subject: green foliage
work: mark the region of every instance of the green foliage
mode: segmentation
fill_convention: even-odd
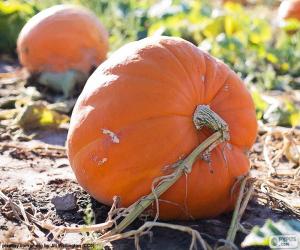
[[[289,100],[282,102],[271,112],[269,108],[270,105],[263,100],[259,93],[264,91],[275,90],[285,91],[299,88],[299,82],[295,81],[300,73],[300,33],[298,30],[300,26],[298,21],[294,20],[290,20],[284,24],[287,25],[282,29],[272,26],[271,20],[263,17],[256,16],[256,9],[245,9],[241,5],[229,2],[222,7],[218,6],[213,6],[209,3],[204,1],[191,1],[186,3],[185,8],[180,4],[178,8],[185,9],[185,11],[166,15],[165,18],[153,19],[148,31],[149,35],[162,35],[179,36],[185,38],[209,53],[222,60],[227,64],[243,78],[245,79],[248,85],[255,86],[256,90],[253,94],[255,104],[258,118],[277,125],[288,126],[295,126],[299,125],[300,112],[296,104]],[[175,7],[170,0],[170,5],[167,10]],[[266,16],[270,15],[269,10],[265,9]],[[268,111],[268,115],[263,115]]]
[[[14,53],[16,48],[16,41],[19,33],[21,29],[26,22],[31,16],[35,14],[36,10],[31,4],[25,2],[10,0],[8,1],[1,1],[0,4],[0,53]]]
[[[84,211],[84,215],[83,219],[86,225],[91,225],[95,224],[95,216],[94,212],[92,208],[92,205],[93,204],[89,203],[88,204]],[[93,232],[90,233],[86,232],[81,232],[86,235],[85,239],[87,243],[92,242],[100,236],[97,233]],[[105,247],[101,244],[96,244],[90,243],[93,245],[88,249],[93,250],[103,250],[104,248]]]
[[[268,104],[262,97],[260,93],[256,90],[255,90],[250,93],[252,93],[252,97],[256,108],[256,111],[257,119],[262,119],[263,117],[264,112],[266,111],[269,105]]]
[[[192,1],[183,8],[181,3],[180,8],[187,10],[155,20],[153,19],[148,31],[149,35],[153,35],[157,34],[162,35],[180,36],[192,42],[197,45],[202,49],[219,58],[228,64],[244,78],[249,76],[254,83],[264,90],[285,89],[291,86],[294,82],[288,77],[292,72],[292,75],[298,75],[300,71],[299,66],[300,49],[299,36],[299,32],[289,35],[282,30],[274,30],[269,20],[256,17],[254,11],[244,9],[241,5],[228,2],[223,8],[214,8],[209,4],[198,1]],[[294,30],[297,22],[294,19],[293,24]],[[276,31],[278,36],[273,36]]]
[[[62,124],[69,122],[69,117],[65,115],[59,113],[51,109],[44,103],[40,101],[34,101],[36,102],[28,101],[24,101],[24,103],[19,103],[24,106],[18,107],[21,109],[16,118],[15,119],[15,123],[22,127],[23,129],[46,128],[54,128],[58,127]]]
[[[94,212],[92,208],[92,204],[90,203],[89,203],[84,211],[84,216],[83,218],[86,225],[91,225],[95,223],[95,219]]]
[[[277,101],[266,110],[264,114],[263,119],[269,123],[269,124],[283,126],[299,126],[300,124],[300,114],[299,110],[292,101],[288,100],[283,100],[285,101]]]
[[[42,1],[32,0],[31,5],[18,0],[10,0],[9,3],[18,3],[23,6],[31,6],[32,11],[26,10],[18,11],[19,15],[26,16],[34,14],[33,9],[41,10],[56,4],[67,3],[82,5],[94,12],[105,26],[109,32],[110,51],[114,51],[126,43],[153,35],[164,35],[181,37],[187,40],[216,57],[222,60],[243,78],[248,86],[255,86],[254,100],[256,104],[257,117],[269,122],[270,118],[264,114],[269,108],[263,104],[257,93],[276,90],[283,91],[290,91],[294,89],[300,89],[300,23],[295,20],[282,21],[278,26],[273,20],[275,12],[271,10],[270,5],[274,1],[266,0],[266,5],[245,8],[238,4],[229,2],[224,5],[217,5],[212,1],[204,0],[200,1],[196,0],[100,0],[46,0]],[[289,101],[288,105],[281,105],[271,116],[275,123],[287,126],[298,125],[299,109],[299,104]],[[17,25],[11,22],[10,28],[15,40],[21,23]],[[16,47],[11,38],[9,47],[5,45],[9,49]],[[7,40],[0,38],[0,45]],[[9,25],[0,25],[1,28]]]

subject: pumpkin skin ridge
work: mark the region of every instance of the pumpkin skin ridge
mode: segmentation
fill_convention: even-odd
[[[198,105],[209,105],[211,100],[214,100],[221,90],[226,83],[230,76],[233,72],[224,62],[212,56],[205,52],[204,51],[203,56],[205,63],[206,66],[207,62],[213,60],[215,64],[216,62],[216,67],[225,67],[227,71],[226,70],[227,75],[223,82],[219,87],[219,88],[215,93],[215,95],[210,98],[211,99],[206,102],[202,99],[204,98],[199,98],[199,93],[195,86],[195,84],[199,84],[199,80],[195,83],[194,79],[191,78],[186,68],[179,59],[176,55],[167,45],[168,44],[159,44],[159,45],[164,47],[169,53],[172,57],[176,59],[176,61],[180,67],[185,73],[193,88],[195,94],[197,95],[198,99]],[[202,74],[205,78],[205,81],[203,82],[204,90],[204,94],[206,91],[206,68]],[[213,75],[216,75],[218,71],[219,70],[215,70]],[[199,53],[199,49],[195,49],[194,51],[198,53]],[[189,49],[192,50],[192,48]],[[202,101],[199,100],[201,99]]]
[[[212,98],[211,100],[214,100],[219,94],[222,90],[223,88],[230,76],[230,75],[229,73],[226,77],[224,82],[223,83]]]
[[[203,105],[208,104],[209,106],[210,101],[214,99],[218,94],[227,80],[230,76],[230,72],[226,72],[227,76],[224,80],[222,85],[220,85],[218,91],[217,89],[215,95],[210,98],[210,100],[205,100],[205,98],[200,98],[199,93],[196,86],[195,85],[199,84],[199,79],[196,80],[196,82],[192,79],[188,72],[186,68],[179,59],[176,55],[166,44],[161,45],[174,57],[183,70],[184,73],[185,71],[186,76],[190,82],[194,90],[194,94],[198,95],[197,96],[198,104],[196,105]],[[209,61],[213,60],[217,67],[222,67],[230,70],[228,66],[223,62],[205,52],[201,51],[203,54],[204,65],[206,66],[208,61]],[[203,93],[207,92],[206,91],[206,77],[207,73],[206,68],[202,71],[202,76],[204,76],[205,80],[203,83],[204,89]],[[201,50],[197,48],[198,49],[188,48],[191,50],[193,49],[194,52],[198,54]],[[218,71],[219,70],[215,70],[213,75],[216,75]],[[193,43],[187,42],[191,44]]]
[[[226,64],[221,61],[220,60],[221,65],[224,65],[227,69],[229,71],[222,85],[215,94],[211,100],[215,100],[218,95],[219,95],[222,90],[222,89],[226,83],[228,83],[229,80],[233,73],[234,75],[234,73]],[[238,77],[238,78],[240,81],[242,80]],[[242,81],[241,84],[243,84]],[[216,102],[215,105],[217,104]]]
[[[181,66],[187,77],[191,83],[195,93],[197,95],[198,99],[198,104],[196,105],[200,105],[209,104],[210,101],[213,100],[218,93],[226,82],[230,75],[230,72],[226,71],[227,76],[224,80],[222,84],[223,85],[220,85],[218,90],[216,90],[215,95],[210,98],[210,100],[206,100],[203,98],[199,98],[199,93],[196,86],[195,85],[199,84],[199,79],[196,80],[192,79],[186,68],[176,55],[172,50],[172,49],[167,46],[168,45],[167,43],[162,45],[166,48],[168,52],[169,51],[172,56],[176,58],[176,60]],[[213,61],[216,65],[216,67],[229,69],[231,71],[227,65],[223,62],[205,52],[201,51],[201,53],[199,48],[193,48],[189,47],[189,49],[198,54],[199,54],[203,53],[203,58],[205,62],[206,67],[208,60],[209,62]],[[206,88],[206,80],[207,72],[205,67],[201,75],[205,77],[205,81],[203,82],[204,88],[204,92],[203,90],[204,94],[206,91],[205,86]],[[214,75],[218,74],[218,70],[214,70]],[[195,61],[194,54],[193,55],[193,61]],[[193,44],[189,42],[188,42],[191,46]]]
[[[187,79],[190,83],[192,86],[194,93],[195,94],[197,95],[198,92],[194,85],[194,81],[188,73],[188,72],[185,67],[173,51],[165,45],[161,45],[169,52],[169,54],[172,56],[183,71],[185,74]],[[204,74],[205,75],[206,71]],[[198,95],[197,97],[199,97]]]
[[[213,60],[217,67],[222,68],[228,70],[229,68],[221,61],[216,60],[216,58],[207,54],[208,53],[204,53],[204,56],[206,64],[207,64],[208,60],[210,62]],[[215,94],[211,97],[209,101],[209,106],[213,100],[218,96],[220,92],[226,83],[228,79],[230,76],[229,72],[227,70],[225,78],[224,77],[223,82],[215,92]],[[206,86],[207,88],[206,79],[206,73],[205,76],[205,80],[204,84],[205,88],[205,92],[207,92]],[[216,76],[217,72],[217,70],[214,71],[214,76]],[[211,56],[211,60],[210,58]]]
[[[200,160],[197,160],[197,165],[194,166],[191,175],[189,175],[188,186],[188,190],[190,190],[188,196],[189,201],[188,205],[190,209],[194,214],[193,214],[195,218],[203,218],[203,216],[207,217],[208,218],[214,216],[223,212],[227,210],[225,209],[228,209],[232,203],[233,202],[228,200],[229,194],[229,187],[233,182],[234,177],[233,179],[235,173],[245,173],[249,171],[249,163],[247,159],[246,155],[244,155],[243,150],[238,146],[237,146],[233,143],[231,143],[234,148],[234,152],[232,155],[228,149],[226,149],[226,156],[231,158],[227,168],[226,169],[224,161],[222,158],[222,147],[224,146],[223,144],[219,145],[219,146],[215,152],[213,151],[214,156],[212,165],[215,170],[215,175],[211,176],[210,172],[209,174],[208,171],[208,165],[204,162]],[[208,96],[210,97],[209,99],[214,98],[214,95],[212,93],[216,94],[217,92],[221,94],[219,98],[215,101],[220,101],[220,105],[219,104],[217,105],[216,106],[225,105],[222,109],[226,106],[226,101],[228,101],[231,99],[227,99],[232,96],[235,98],[235,102],[239,101],[238,100],[238,92],[237,92],[234,94],[227,95],[226,93],[221,93],[220,89],[224,88],[224,84],[225,84],[228,78],[229,75],[229,78],[231,74],[227,73],[226,76],[226,80],[224,73],[228,72],[228,68],[224,67],[225,64],[218,63],[218,67],[216,66],[217,64],[215,60],[216,59],[211,59],[210,62],[205,62],[206,64],[203,64],[203,60],[204,61],[206,61],[206,57],[203,56],[204,53],[201,51],[198,55],[194,55],[193,53],[193,57],[194,57],[198,60],[196,65],[190,69],[190,74],[194,74],[191,76],[196,86],[196,83],[200,85],[201,84],[205,86],[201,86],[201,88],[198,88],[200,94],[197,95],[198,98],[203,96],[204,96],[204,98],[208,99]],[[172,131],[174,131],[174,136],[175,134],[176,136],[176,138],[181,138],[183,144],[186,146],[180,145],[182,143],[176,143],[178,144],[176,149],[173,153],[174,159],[177,159],[178,155],[179,157],[180,151],[183,152],[183,150],[187,153],[183,156],[185,156],[198,145],[200,141],[207,137],[206,133],[207,129],[204,129],[200,131],[197,131],[194,127],[192,123],[192,112],[191,110],[196,108],[197,104],[202,104],[198,102],[194,95],[193,89],[189,88],[189,90],[185,92],[184,91],[182,92],[190,94],[192,96],[190,101],[191,105],[179,110],[181,112],[187,112],[187,114],[190,114],[190,122],[188,122],[188,126],[192,129],[190,130],[193,131],[191,135],[188,132],[185,136],[187,137],[180,137],[181,135],[176,135],[176,134],[175,128],[170,132],[173,133]],[[163,176],[163,175],[161,172],[162,165],[163,166],[165,165],[161,164],[160,165],[161,162],[165,162],[160,160],[163,154],[169,150],[169,146],[167,149],[163,149],[164,145],[164,141],[168,140],[166,138],[161,141],[157,140],[158,141],[154,143],[155,138],[159,138],[157,137],[154,138],[154,139],[150,141],[151,140],[147,141],[146,139],[142,139],[144,140],[144,144],[150,144],[146,146],[150,149],[152,144],[153,148],[153,154],[155,157],[155,147],[159,156],[157,156],[159,160],[159,171],[154,177]],[[184,193],[184,184],[185,179],[183,176],[183,179],[178,181],[180,183],[176,183],[175,186],[170,189],[170,193],[169,194],[167,190],[167,196],[162,195],[162,199],[167,198],[167,200],[171,201],[171,202],[175,201],[179,201],[180,204],[184,204],[181,201],[183,200],[184,196],[180,196],[183,193]],[[97,182],[101,182],[101,178],[97,179],[99,180],[93,179],[93,183],[95,184],[89,186],[88,190],[92,190],[89,192],[91,192],[95,198],[95,196],[99,198],[99,196],[107,198],[106,199],[106,203],[107,201],[110,205],[112,201],[111,198],[112,197],[108,197],[109,195],[118,193],[117,189],[116,188],[114,193],[113,185],[109,193],[103,194],[101,194],[101,186],[105,184],[99,184],[99,187],[97,187]],[[144,182],[146,182],[150,184],[146,187],[144,183],[141,183],[140,187],[139,184],[131,184],[129,180],[128,183],[125,185],[128,185],[127,189],[124,192],[128,192],[127,196],[128,195],[129,197],[125,199],[128,201],[130,201],[128,200],[134,201],[138,199],[138,197],[136,197],[134,198],[132,192],[131,194],[131,190],[142,188],[144,188],[146,189],[143,189],[143,194],[147,193],[147,191],[151,190],[151,182],[153,179],[150,182],[147,178],[147,176],[145,176],[145,178]],[[79,153],[84,155],[84,157],[78,156],[79,149],[82,146],[78,147],[79,144],[76,142],[73,143],[77,145],[71,145],[71,147],[76,147],[78,148],[74,151],[73,149],[73,153],[76,152],[77,152],[77,154],[76,159],[77,157],[79,158],[74,161],[73,165],[74,163],[79,169],[81,166],[77,164],[84,164],[82,165],[83,169],[86,165],[87,169],[87,175],[85,176],[81,176],[84,178],[88,178],[89,172],[89,168],[91,168],[94,166],[89,166],[87,165],[91,163],[86,163],[83,161],[89,156],[84,154],[87,154],[85,153]],[[86,91],[88,92],[80,100],[82,107],[79,107],[79,110],[87,105],[90,105],[92,102],[94,106],[95,104],[95,108],[97,108],[97,104],[98,105],[100,105],[100,101],[99,102],[99,104],[95,101],[96,99],[96,97],[100,100],[103,95],[98,94],[94,95],[90,92]],[[183,218],[179,215],[183,213],[181,212],[176,212],[173,206],[171,206],[171,210],[167,210],[170,209],[170,206],[164,206],[163,204],[162,209],[161,217],[159,217],[163,219],[174,218]],[[168,73],[170,72],[174,72],[174,67],[176,66],[168,61],[167,60],[167,64],[163,66],[164,60],[160,61],[159,62],[159,58],[157,55],[157,64],[162,66],[160,67],[162,67],[161,71],[164,72],[163,70]],[[118,121],[111,123],[110,122],[106,124],[111,124],[115,127],[107,127],[112,129],[113,131],[118,133],[119,132],[118,128],[122,128],[123,130],[123,126],[125,127],[127,127],[123,125],[129,120],[124,120],[118,119],[118,117],[115,118],[119,120]],[[96,131],[99,131],[99,128],[105,126],[105,120],[102,122],[99,121],[99,125],[92,125],[93,121],[90,117],[89,119],[91,120],[89,121],[90,125],[86,124],[83,124],[83,126],[87,129],[94,128],[98,130]],[[111,172],[113,173],[110,174],[116,175],[115,174],[119,176],[115,177],[114,175],[111,179],[112,180],[117,180],[117,178],[121,178],[120,179],[129,177],[128,178],[130,181],[130,173],[126,174],[126,172],[116,173]],[[187,56],[192,53],[189,47],[188,48],[184,54],[182,55],[185,55],[186,60],[185,60],[181,58],[179,59],[182,60],[182,64],[184,62],[187,64],[185,65],[190,65],[191,61],[188,61]],[[169,83],[169,85],[164,86],[163,84],[162,87],[162,91],[168,91],[168,87],[170,86],[175,88],[179,87],[180,90],[181,88],[181,87],[176,85],[175,83],[173,86],[173,83]],[[199,209],[198,213],[197,210],[196,206],[202,206],[202,199],[204,199],[204,202],[212,202],[211,205],[212,206],[210,210],[209,204],[205,204],[205,207],[203,203],[203,205],[205,209],[199,208]],[[93,79],[93,83],[99,82],[99,80],[104,73],[99,72],[99,74]],[[232,77],[230,78],[231,80],[229,81],[234,81],[233,87],[238,85],[237,84],[242,81],[240,80],[240,78],[238,82],[237,78]],[[136,143],[135,146],[135,147],[131,147],[128,151],[127,149],[126,152],[130,153],[135,151],[132,151],[137,146],[136,145],[140,145],[142,142],[140,141],[138,142],[133,142]],[[122,100],[121,102],[120,100],[120,104],[118,104],[111,109],[111,112],[115,112],[115,111],[118,107],[122,107]],[[179,197],[180,198],[173,200],[173,196],[169,198],[169,196],[172,191],[176,193],[173,195],[177,196],[177,192]],[[175,71],[180,75],[179,78],[180,79],[184,79],[183,76],[186,77],[186,73],[182,72],[183,71],[179,72]],[[179,44],[179,48],[183,50],[187,47],[186,43],[182,42],[182,44]],[[138,131],[143,131],[142,127],[143,125],[142,123],[139,127],[139,130],[136,132],[135,136],[139,136],[141,134]],[[111,155],[109,159],[112,157],[115,157],[120,158],[123,151],[122,152],[118,154],[114,153]],[[151,167],[152,162],[150,162],[144,167],[150,168],[149,173],[155,173],[157,172],[152,172]],[[103,106],[100,109],[99,116],[107,114],[102,109],[107,106]],[[206,76],[205,81],[205,85],[200,81],[200,76],[202,76],[203,75],[205,75]],[[254,133],[251,132],[253,132],[252,129],[246,137],[252,138],[254,137]],[[207,70],[205,74],[202,74],[204,67],[203,65],[207,65],[205,66],[209,67],[211,68]],[[129,85],[127,86],[132,86],[132,88],[136,88],[135,87],[138,86],[144,91],[146,89],[143,89],[143,85]],[[158,114],[162,112],[165,113],[167,109],[168,108],[164,108],[161,110],[157,110],[160,112],[155,112],[153,113]],[[96,152],[100,150],[98,149],[102,148],[102,143],[101,146],[93,148],[91,149],[95,151]],[[249,93],[245,96],[244,91],[242,97],[246,97],[246,99],[247,99],[251,98],[249,94]],[[109,164],[114,164],[114,162],[121,162],[122,159],[117,159],[117,160]],[[137,169],[133,169],[129,167],[132,173],[137,172],[139,172],[135,170]],[[214,84],[215,82],[219,77],[220,79],[220,80],[219,84]],[[94,114],[89,114],[93,117],[97,118],[96,113],[97,115],[96,111]],[[147,163],[147,161],[143,160],[145,158],[142,158],[138,161]],[[210,179],[206,179],[206,175],[202,175],[201,173],[203,172],[204,173],[205,172],[209,178]],[[236,153],[241,158],[236,159],[234,158]],[[112,92],[106,92],[106,97],[109,98],[109,93],[114,93]],[[185,86],[186,86],[183,82],[182,84],[182,89],[185,90]],[[236,127],[238,126],[239,120],[237,117],[237,124],[233,125]],[[135,89],[133,93],[134,94],[139,93],[138,92],[137,89]],[[80,134],[84,136],[84,130],[81,130]],[[100,85],[94,88],[91,88],[91,90],[98,89]],[[183,124],[182,123],[184,131],[183,132],[181,131],[182,134],[185,130],[186,126]],[[213,188],[209,187],[204,187],[204,185],[208,185],[213,186]],[[102,172],[98,172],[100,173],[97,173],[97,176],[101,176],[102,174]],[[137,53],[140,51],[136,50],[132,52],[129,53]],[[126,101],[123,105],[124,105],[125,109],[129,107],[127,106],[126,105]],[[236,91],[234,88],[232,89],[231,89],[230,93]],[[249,102],[245,101],[241,104],[245,105]],[[174,107],[174,110],[176,110],[178,105],[177,103]],[[163,104],[168,103],[168,102],[161,101],[160,103]],[[194,79],[197,79],[197,74],[199,78],[199,81],[195,81]],[[201,172],[199,169],[199,172],[197,166],[201,166],[199,168],[201,167]],[[224,204],[218,204],[218,199],[220,199],[220,202]],[[116,71],[112,70],[111,72],[113,75]],[[169,96],[167,95],[161,95],[161,98],[164,98],[164,96]],[[214,109],[214,107],[211,109],[218,113],[217,110]],[[224,179],[225,183],[223,185],[222,183],[222,179]],[[161,151],[160,148],[166,151],[163,152],[159,152]],[[171,163],[177,162],[176,161],[176,160],[172,160]],[[132,72],[133,67],[132,69],[132,67],[128,70]],[[152,177],[152,174],[148,174],[151,179]],[[151,57],[151,53],[150,56],[152,62],[153,61],[153,57]],[[152,75],[148,75],[150,79],[151,78],[152,79]],[[246,114],[241,118],[244,119],[245,119]],[[162,131],[165,131],[162,129],[160,133],[162,135],[163,135]],[[174,149],[174,143],[172,143],[172,144],[170,147],[172,146]],[[86,185],[88,185],[91,183],[87,182],[86,181]],[[122,89],[123,88],[119,88],[118,91],[121,91]],[[120,137],[121,138],[120,143],[121,145],[122,143],[122,138]],[[202,192],[203,189],[204,191],[204,193],[198,193],[201,191]],[[155,93],[155,89],[154,91],[149,94],[151,94]],[[149,101],[154,100],[155,100],[155,98],[153,99],[149,99]],[[125,70],[127,66],[123,66],[126,67],[122,70],[126,71]],[[151,70],[147,70],[146,72],[151,72]],[[112,99],[117,98],[114,95]],[[91,176],[90,178],[94,178],[96,176]],[[152,123],[148,126],[151,127],[152,127]],[[170,135],[169,133],[164,136],[168,136]],[[95,139],[89,139],[88,140],[92,141]],[[129,155],[128,154],[128,158],[133,156]],[[147,77],[147,74],[145,72],[145,77]],[[144,117],[142,116],[138,116],[138,118]],[[146,119],[145,123],[149,122],[149,120],[147,121]],[[145,132],[146,134],[148,130],[144,130]],[[122,72],[118,70],[117,68],[117,73],[118,72]],[[140,152],[144,152],[146,149],[143,151],[137,151]],[[126,161],[126,156],[124,153],[125,158],[124,158]],[[149,84],[151,84],[152,80],[151,82],[149,80]],[[105,152],[102,149],[101,150],[101,152]],[[227,173],[223,176],[221,175],[225,173]],[[221,192],[222,193],[213,193],[216,192]],[[154,76],[157,77],[158,73]],[[126,80],[129,81],[130,77]],[[119,85],[114,86],[117,88]],[[162,122],[163,125],[164,123],[164,121],[160,121]],[[187,218],[183,216],[184,220],[185,219]],[[154,50],[157,54],[157,50],[156,52],[154,47]],[[122,57],[123,60],[126,57]],[[238,112],[241,113],[243,113],[243,111]],[[148,114],[150,114],[150,112],[145,113]],[[250,122],[252,122],[252,119],[250,119]],[[244,127],[248,128],[248,125]],[[209,131],[209,133],[212,133],[212,131]],[[117,149],[115,149],[115,152],[117,152]],[[141,164],[141,167],[143,167],[143,164]],[[116,169],[118,169],[118,166],[116,166]],[[109,180],[105,180],[106,183]],[[111,187],[105,187],[108,189]],[[134,131],[130,132],[133,134]],[[74,136],[75,139],[76,141],[76,136]],[[228,107],[233,107],[229,105]],[[238,159],[242,159],[242,161],[241,161]],[[79,162],[75,163],[77,160]],[[200,188],[199,190],[199,186],[203,188]],[[122,195],[124,195],[126,194],[122,193]],[[109,64],[106,66],[109,67]],[[116,66],[116,64],[112,65],[115,66]],[[140,68],[136,69],[139,70],[140,70]],[[117,83],[118,83],[118,81],[114,82]],[[138,102],[135,103],[138,105]],[[144,107],[144,104],[141,106]],[[251,110],[251,107],[249,106],[250,107],[249,109]],[[136,127],[132,128],[134,130],[135,128]],[[180,130],[180,127],[177,128]],[[95,132],[95,133],[99,133],[100,132]],[[224,188],[223,192],[222,189],[222,188]],[[160,42],[158,45],[160,46]],[[152,50],[148,51],[150,53],[150,52]],[[125,100],[127,99],[123,99],[123,101]],[[113,118],[116,116],[112,116]],[[156,124],[160,124],[159,122]],[[180,122],[177,124],[181,124]],[[130,162],[134,162],[132,161],[130,160]],[[127,204],[125,205],[129,205],[131,204]],[[158,84],[156,87],[159,86]],[[133,98],[134,95],[131,97]],[[96,173],[96,171],[93,172],[95,173]],[[170,47],[172,45],[171,43]],[[144,59],[147,60],[147,58]],[[129,104],[132,105],[132,104],[133,103]],[[109,107],[109,106],[106,107],[110,108]],[[118,111],[117,114],[119,114]],[[250,116],[252,114],[251,112]],[[177,149],[180,148],[180,150]],[[122,166],[125,167],[125,165]],[[91,175],[92,173],[92,172],[90,173]],[[190,51],[189,53],[187,52]],[[122,74],[124,73],[119,73]],[[175,98],[174,101],[176,100]],[[235,115],[230,115],[233,116]],[[110,146],[113,147],[115,146]],[[98,170],[101,171],[103,170]],[[148,170],[143,170],[146,171]],[[220,178],[218,179],[215,178]],[[124,181],[126,180],[121,180]],[[201,73],[201,75],[199,73]],[[195,174],[196,172],[196,176]],[[192,194],[191,192],[192,190]],[[98,191],[98,195],[97,193]]]
[[[220,84],[219,88],[216,90],[214,95],[208,100],[207,99],[207,104],[210,106],[211,103],[218,94],[219,92],[223,87],[227,80],[229,76],[229,74],[227,74],[225,78],[224,80],[223,78],[222,84]],[[212,56],[211,56],[215,63],[216,63],[216,67],[223,68],[226,66],[223,62],[219,62]],[[207,82],[206,77],[207,79],[206,71],[204,75],[205,79],[203,83],[204,87],[204,91],[202,92],[206,93],[207,91]],[[209,60],[209,62],[211,61],[207,55],[208,54],[204,53],[204,58],[206,66]],[[215,70],[214,73],[214,78],[215,80],[217,73],[218,75],[218,70]]]
[[[202,92],[198,93],[198,96],[200,96],[200,100],[199,98],[198,101],[197,105],[202,104],[210,105],[213,100],[218,92],[221,90],[226,81],[228,77],[227,67],[223,62],[203,51],[198,48],[197,51],[196,49],[197,54],[201,55],[201,59],[203,59],[204,67],[203,72],[202,72],[198,75],[204,78],[199,83],[199,77],[197,80],[196,85],[203,85],[204,90],[203,88]],[[219,82],[221,83],[218,87],[218,89],[210,90],[214,92],[214,94],[207,97],[206,94],[211,86],[212,85],[207,83],[213,81]],[[212,64],[210,63],[214,63],[213,72],[210,72],[208,64]],[[226,74],[226,76],[222,79],[217,79],[216,81],[216,76],[220,76],[221,73],[221,75]],[[213,73],[213,75],[210,74]]]
[[[232,74],[235,74],[224,62],[214,57],[209,55],[205,52],[204,51],[205,57],[204,55],[205,60],[214,60],[216,63],[218,67],[225,67],[228,71],[227,70],[227,75],[222,84],[217,91],[210,101],[211,101],[215,100],[218,95],[219,95],[227,81],[229,81]],[[222,111],[222,113],[232,113],[237,111],[246,110],[250,112],[248,113],[253,113],[254,108],[253,110],[254,105],[252,101],[252,107],[240,108],[241,107],[234,108],[236,109],[229,110],[225,108],[226,109],[222,110],[215,111],[213,108],[211,109],[219,114],[220,111]],[[248,146],[242,145],[237,144],[230,139],[229,143],[238,147],[244,150],[246,146],[247,150],[250,148]],[[241,81],[242,80],[238,77],[239,80],[242,86],[245,87]],[[254,136],[252,145],[253,144],[255,140],[255,138]],[[207,103],[210,107],[211,102]],[[217,73],[217,69],[214,73],[216,74]],[[206,85],[204,82],[204,87],[206,87]],[[206,59],[210,57],[212,58],[210,59]],[[217,103],[214,103],[214,105],[217,105]],[[229,125],[229,131],[230,129],[230,123]]]
[[[248,113],[249,117],[254,118],[255,122],[253,120],[253,126],[255,126],[251,129],[257,131],[257,125],[255,109],[254,103],[252,98],[247,98],[248,103],[241,105],[242,98],[238,97],[239,101],[237,105],[230,109],[226,105],[227,101],[231,98],[232,102],[234,100],[232,98],[236,98],[236,96],[231,97],[229,96],[232,92],[232,90],[226,91],[226,96],[223,96],[220,100],[220,98],[224,92],[222,93],[223,89],[226,85],[235,88],[233,89],[240,88],[240,95],[247,93],[246,95],[249,96],[249,93],[245,85],[242,81],[240,77],[233,72],[228,66],[221,61],[217,59],[219,61],[219,65],[224,65],[227,69],[228,74],[222,86],[214,96],[211,100],[210,107],[214,111],[219,115],[228,123],[230,134],[230,138],[229,143],[240,147],[249,150],[254,143],[256,139],[256,134],[252,137],[251,141],[249,140],[245,145],[245,142],[238,144],[235,142],[237,137],[239,142],[240,137],[236,136],[232,136],[232,128],[234,125],[232,121],[228,121],[223,115],[232,113],[230,117],[234,115],[236,116],[239,112],[243,111]],[[239,130],[243,130],[243,126],[240,126]],[[240,124],[243,121],[239,121]],[[216,60],[213,56],[212,58]],[[250,128],[248,124],[246,125]],[[214,107],[218,107],[217,109]],[[234,82],[234,84],[231,83]]]

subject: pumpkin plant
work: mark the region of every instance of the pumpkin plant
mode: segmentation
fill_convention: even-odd
[[[40,83],[51,87],[55,90],[62,91],[65,96],[69,96],[77,83],[84,82],[88,77],[91,70],[105,60],[108,49],[108,34],[96,16],[88,10],[81,7],[70,5],[56,5],[40,12],[29,20],[20,32],[17,43],[17,49],[20,62],[31,74],[38,74]]]
[[[222,62],[202,51],[191,43],[179,38],[165,37],[150,37],[126,45],[119,49],[94,72],[87,82],[73,110],[67,142],[67,150],[70,163],[80,185],[96,199],[104,204],[111,205],[115,195],[120,196],[122,207],[127,207],[154,190],[159,182],[172,178],[172,183],[153,194],[158,200],[158,206],[149,211],[153,211],[152,215],[158,214],[161,219],[185,219],[214,217],[233,208],[238,189],[233,186],[238,177],[247,174],[249,170],[248,152],[255,140],[257,128],[255,109],[250,95],[240,78]],[[182,172],[177,171],[179,165]]]

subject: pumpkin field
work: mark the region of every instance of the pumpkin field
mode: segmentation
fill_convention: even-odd
[[[42,0],[2,0],[0,4],[0,249],[129,249],[177,250],[192,249],[219,250],[300,249],[300,0]]]

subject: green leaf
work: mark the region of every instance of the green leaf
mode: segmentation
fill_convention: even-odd
[[[270,62],[275,64],[276,63],[279,61],[276,55],[271,53],[267,53],[266,57],[269,62],[270,60]]]
[[[236,31],[240,29],[240,25],[239,25],[240,23],[238,19],[233,17],[234,16],[227,15],[224,20],[225,32],[227,35],[231,35],[235,33]]]
[[[57,112],[48,108],[46,104],[42,102],[38,101],[39,102],[32,102],[27,104],[23,107],[18,115],[15,120],[15,123],[25,129],[41,128],[58,127],[62,124],[65,123],[69,121],[69,117],[65,115],[60,114]]]
[[[265,112],[264,117],[263,115],[264,120],[273,125],[284,126],[295,126],[300,125],[300,113],[299,108],[296,107],[295,103],[287,99],[283,101],[279,100],[271,105]]]
[[[233,13],[241,13],[245,14],[244,13],[242,5],[238,4],[240,3],[236,3],[229,1],[227,2],[226,2],[224,6],[225,10],[226,10]]]
[[[213,19],[209,19],[209,21],[205,22],[207,23],[203,25],[202,32],[205,36],[211,38],[215,37],[221,33],[223,33],[224,29],[224,16],[219,16]]]
[[[260,93],[256,90],[255,90],[251,92],[253,100],[255,105],[256,111],[257,119],[262,119],[263,116],[265,111],[268,107],[269,106],[267,102],[263,100],[263,99]]]

